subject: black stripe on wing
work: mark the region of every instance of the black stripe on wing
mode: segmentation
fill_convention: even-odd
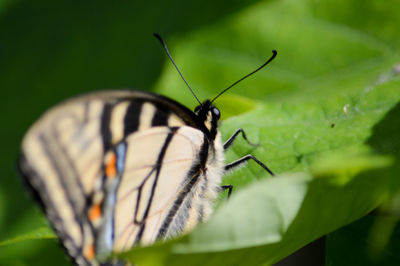
[[[102,136],[103,142],[103,147],[104,153],[108,150],[112,143],[112,132],[110,128],[111,112],[112,112],[113,104],[109,103],[106,103],[103,108],[103,111],[101,117],[100,131]]]
[[[208,156],[209,143],[207,138],[205,134],[204,137],[203,144],[199,152],[199,160],[195,161],[187,175],[184,182],[187,183],[178,195],[175,201],[163,223],[157,235],[157,239],[160,239],[166,236],[172,222],[176,217],[182,205],[189,195],[193,187],[197,182],[201,174],[205,168],[205,164]],[[184,227],[184,224],[181,226]]]
[[[125,137],[134,132],[138,130],[139,126],[141,109],[142,109],[143,102],[139,101],[131,101],[126,111],[124,118],[124,137]]]
[[[66,252],[70,259],[76,263],[78,259],[79,260],[83,260],[88,266],[90,264],[83,255],[82,257],[82,246],[77,246],[69,235],[60,230],[60,227],[65,229],[68,225],[64,223],[60,216],[58,215],[60,206],[55,206],[49,197],[49,193],[45,184],[42,177],[40,177],[36,171],[30,166],[26,159],[25,155],[22,153],[20,156],[18,163],[18,171],[22,178],[24,184],[28,187],[28,191],[30,191],[33,198],[40,206],[48,218],[51,226],[58,236],[60,241],[61,245]],[[67,242],[69,242],[70,248],[68,249],[66,245]],[[56,224],[58,225],[56,228]],[[83,241],[81,244],[83,245]]]
[[[173,136],[178,129],[178,127],[177,127],[170,128],[171,132],[167,135],[165,142],[161,149],[156,163],[155,166],[156,175],[152,186],[151,192],[142,221],[144,221],[147,219],[152,203],[156,188],[160,172],[162,167],[162,163],[168,147],[173,137]],[[145,229],[146,224],[142,223],[140,227],[139,231],[136,236],[135,243],[134,241],[135,244],[139,243],[143,235],[143,233]]]
[[[148,179],[149,179],[156,169],[157,168],[152,168],[152,169],[143,180],[141,184],[138,188],[138,190],[136,202],[134,213],[134,224],[138,225],[142,225],[144,222],[144,215],[139,221],[138,217],[138,213],[140,205],[141,197],[143,188]]]
[[[56,173],[59,181],[65,192],[66,197],[68,202],[73,210],[75,223],[76,222],[79,226],[82,239],[82,247],[84,242],[85,243],[83,226],[82,223],[81,213],[77,213],[77,210],[79,210],[73,197],[71,194],[70,188],[66,185],[65,178],[66,178],[60,169],[60,167],[55,159],[53,154],[50,149],[49,145],[43,135],[39,135],[39,139],[42,145],[42,148],[45,153],[46,154],[49,161]],[[57,206],[59,207],[55,209],[58,213],[59,212],[59,208],[63,208],[63,206]],[[78,179],[79,177],[76,172],[77,171],[73,171],[74,174],[76,174],[75,178]],[[86,195],[84,194],[83,193],[82,197],[86,202]],[[79,180],[74,180],[79,183],[80,183]],[[66,154],[63,155],[66,156]],[[67,156],[66,159],[68,159]]]
[[[168,124],[168,119],[170,115],[170,111],[165,108],[161,107],[162,106],[157,106],[157,108],[152,120],[152,126],[164,126]]]
[[[69,148],[65,145],[63,145],[59,128],[59,123],[66,119],[71,119],[75,122],[78,127],[77,131],[79,132],[85,125],[85,121],[87,113],[89,108],[87,104],[84,105],[84,116],[82,122],[81,118],[72,113],[68,113],[60,115],[59,117],[53,120],[50,129],[47,134],[46,132],[41,133],[38,137],[39,141],[42,145],[45,152],[50,155],[49,160],[53,162],[53,166],[57,168],[57,172],[62,174],[60,164],[67,164],[62,168],[67,170],[73,177],[73,179],[69,181],[74,182],[82,198],[86,197],[85,191],[83,185],[81,181],[81,177],[74,161],[77,158],[71,158],[67,150]],[[57,160],[56,158],[56,154],[57,156],[59,152],[61,155]],[[59,176],[60,180],[64,177]],[[57,164],[58,160],[61,163]],[[85,144],[88,145],[89,143]]]

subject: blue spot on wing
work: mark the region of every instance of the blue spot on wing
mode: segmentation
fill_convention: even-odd
[[[126,143],[120,143],[116,148],[117,161],[116,164],[118,173],[120,173],[123,171],[125,164],[125,159],[126,147]]]

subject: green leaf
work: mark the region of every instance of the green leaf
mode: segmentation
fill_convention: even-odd
[[[24,241],[30,240],[47,239],[55,239],[56,237],[50,228],[44,227],[43,227],[26,234],[18,236],[14,238],[6,240],[0,241],[0,247],[17,243]]]
[[[229,204],[224,204],[207,224],[201,226],[189,236],[189,243],[175,244],[173,251],[179,253],[197,253],[201,252],[220,251],[263,245],[280,241],[282,237],[297,214],[305,196],[307,191],[310,175],[297,175],[288,176],[281,176],[275,179],[267,179],[257,182],[246,188],[237,192],[235,196],[230,199]],[[232,222],[226,223],[228,219]]]

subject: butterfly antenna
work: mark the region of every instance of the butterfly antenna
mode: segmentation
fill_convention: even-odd
[[[240,82],[257,72],[263,68],[268,64],[276,57],[277,53],[277,51],[276,50],[272,50],[273,55],[262,65],[255,70],[248,74],[243,77],[229,86],[221,92],[211,100],[211,103],[215,101],[217,98],[223,94],[228,90]]]
[[[200,101],[186,80],[171,56],[166,44],[162,37],[157,33],[153,33],[156,38],[160,41],[167,55],[173,64],[183,80],[186,84],[195,98],[199,103],[201,106],[201,102]]]

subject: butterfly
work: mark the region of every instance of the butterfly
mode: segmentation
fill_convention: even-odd
[[[168,56],[199,103],[194,112],[172,99],[153,93],[134,90],[97,92],[70,99],[50,109],[29,129],[22,142],[19,163],[20,172],[44,211],[50,223],[68,254],[77,265],[100,265],[107,262],[109,253],[129,250],[135,245],[146,245],[191,231],[199,222],[205,222],[210,216],[214,199],[223,190],[228,190],[228,198],[233,186],[220,186],[224,173],[252,159],[272,175],[272,171],[254,156],[248,155],[226,165],[224,154],[239,134],[248,142],[245,132],[240,128],[223,144],[218,127],[221,112],[213,103],[222,93],[268,64],[276,55],[276,50],[270,59],[256,70],[234,83],[211,100],[200,102],[186,81],[173,60],[165,43],[159,35],[155,34],[162,44]]]

